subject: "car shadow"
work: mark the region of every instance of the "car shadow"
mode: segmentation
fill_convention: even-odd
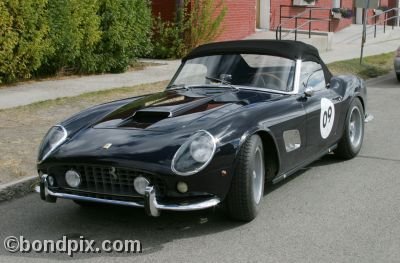
[[[347,161],[343,159],[332,153],[324,156],[318,160],[309,165],[307,168],[320,167],[327,166]]]
[[[332,165],[332,164],[336,164],[342,162],[344,162],[344,160],[340,158],[333,154],[327,154],[318,160],[303,168],[293,174],[287,178],[275,184],[269,183],[267,183],[265,187],[264,196],[266,196],[274,191],[296,179],[297,178],[308,171],[313,168]]]
[[[144,209],[138,209],[118,206],[98,205],[87,207],[81,207],[69,200],[58,200],[56,204],[52,204],[41,201],[36,193],[21,198],[1,203],[0,210],[2,217],[0,239],[4,240],[5,236],[17,236],[21,235],[31,241],[36,240],[60,240],[64,236],[70,239],[79,241],[81,236],[88,240],[95,240],[98,248],[103,240],[140,240],[143,250],[141,254],[121,253],[76,253],[72,259],[86,259],[100,257],[127,257],[147,255],[166,249],[168,244],[177,240],[188,239],[199,236],[204,236],[230,230],[241,226],[246,223],[229,220],[221,207],[218,208],[188,212],[169,212],[163,211],[160,217],[154,218],[145,215]],[[0,250],[0,256],[7,256],[54,259],[71,259],[66,253],[10,253]],[[10,210],[14,212],[10,214],[6,213]]]

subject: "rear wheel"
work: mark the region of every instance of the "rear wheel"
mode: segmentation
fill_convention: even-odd
[[[349,111],[346,118],[344,134],[338,145],[336,152],[337,155],[345,159],[349,159],[353,158],[358,154],[361,149],[362,144],[364,135],[364,112],[363,107],[359,99],[355,99],[351,104],[349,108]]]
[[[400,83],[400,73],[395,74],[397,75],[397,78]]]
[[[227,207],[229,216],[234,219],[244,221],[252,221],[257,215],[262,198],[264,193],[265,175],[264,152],[261,138],[257,135],[253,135],[246,141],[239,151],[238,160],[236,167],[236,172],[233,177],[231,187],[226,200]]]

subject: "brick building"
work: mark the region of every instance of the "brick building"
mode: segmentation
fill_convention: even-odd
[[[250,35],[255,32],[256,28],[256,0],[225,0],[227,8],[227,13],[221,27],[225,28],[222,34],[218,40],[222,40],[241,39],[246,37]],[[164,19],[169,20],[173,20],[176,14],[176,11],[178,7],[182,6],[184,0],[152,0],[152,7],[153,15],[157,16],[160,15]]]
[[[299,4],[308,4],[303,0],[224,0],[227,7],[227,14],[223,23],[224,31],[218,40],[228,40],[245,38],[255,32],[257,28],[269,30],[274,30],[280,23],[286,20],[279,17],[283,16],[292,17],[308,8],[304,6],[299,6]],[[349,19],[332,19],[330,26],[330,31],[338,31],[353,23],[362,23],[363,15],[362,9],[355,8],[355,0],[317,0],[312,4],[308,6],[323,8],[319,10],[312,11],[312,17],[320,20],[311,23],[312,30],[325,31],[329,31],[329,24],[326,20],[331,19],[331,8],[345,8],[350,9],[354,12],[354,17]],[[177,8],[183,4],[183,0],[152,0],[153,15],[161,15],[163,19],[172,20],[174,19]],[[385,6],[390,8],[399,6],[400,0],[380,0],[380,6]],[[287,28],[294,28],[295,25],[293,20],[283,26]],[[305,22],[307,20],[299,20],[298,25]],[[308,24],[303,27],[308,30]],[[371,9],[370,16],[373,15]]]

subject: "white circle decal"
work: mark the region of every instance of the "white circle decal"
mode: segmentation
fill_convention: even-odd
[[[324,139],[328,138],[331,132],[333,125],[335,117],[335,107],[333,103],[329,99],[323,98],[321,100],[321,108],[320,123],[320,127],[321,137]]]

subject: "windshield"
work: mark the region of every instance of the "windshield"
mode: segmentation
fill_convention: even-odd
[[[265,55],[247,54],[227,54],[223,55],[217,55],[194,58],[186,61],[180,69],[171,83],[172,86],[208,85],[214,85],[218,86],[228,84],[240,86],[244,86],[269,89],[288,92],[293,90],[293,83],[295,72],[295,61],[281,57]]]

